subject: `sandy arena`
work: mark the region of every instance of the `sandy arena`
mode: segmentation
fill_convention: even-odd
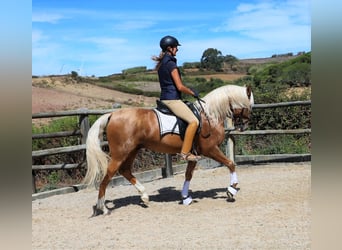
[[[238,175],[241,189],[236,197],[236,201],[232,203],[226,201],[226,188],[229,181],[229,172],[227,168],[204,169],[200,168],[195,171],[190,187],[190,193],[195,201],[189,206],[180,205],[180,192],[184,179],[184,174],[178,174],[171,178],[155,180],[144,184],[150,196],[150,202],[147,208],[140,203],[140,197],[134,187],[127,185],[108,187],[106,195],[107,206],[113,209],[110,215],[101,215],[90,219],[92,212],[92,206],[97,202],[97,190],[82,190],[75,193],[53,196],[48,198],[32,201],[32,249],[310,249],[311,245],[311,162],[304,163],[280,163],[238,167]]]

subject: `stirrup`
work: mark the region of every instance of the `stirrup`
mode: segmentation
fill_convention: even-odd
[[[192,153],[183,154],[185,153],[180,153],[180,155],[183,159],[184,160],[189,161],[193,161],[197,162],[200,158],[201,160],[201,157],[197,155],[193,155]]]

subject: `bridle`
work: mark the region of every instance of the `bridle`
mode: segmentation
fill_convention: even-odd
[[[233,114],[234,123],[234,130],[240,129],[238,130],[243,131],[245,126],[248,122],[248,120],[246,121],[243,120],[243,113],[246,108],[242,108],[240,113],[238,117],[234,117],[234,116]]]
[[[241,110],[241,111],[238,116],[235,116],[234,114],[234,110],[231,104],[231,103],[229,104],[232,115],[233,125],[234,123],[234,129],[232,129],[232,131],[235,130],[243,131],[245,127],[245,126],[249,121],[249,119],[248,118],[244,119],[244,111],[249,109],[243,107]],[[197,96],[198,103],[205,117],[208,122],[209,126],[209,131],[207,135],[202,135],[202,137],[207,138],[211,135],[210,130],[211,132],[211,126],[210,119],[208,115],[205,111],[202,105],[202,101],[204,103],[206,102],[202,99],[198,97]],[[245,120],[247,121],[244,121]]]
[[[249,122],[249,118],[246,118],[246,121],[244,121],[244,115],[243,115],[245,110],[249,110],[247,108],[243,107],[242,106],[241,111],[238,116],[235,116],[235,113],[233,107],[231,103],[229,103],[229,106],[232,114],[232,118],[234,126],[234,130],[233,128],[232,131],[235,130],[243,131],[245,127],[245,125]]]

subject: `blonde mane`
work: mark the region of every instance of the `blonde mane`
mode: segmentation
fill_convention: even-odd
[[[233,109],[238,108],[244,108],[251,109],[254,104],[254,98],[252,92],[249,100],[247,94],[246,87],[239,86],[235,85],[225,85],[214,90],[209,93],[203,97],[204,102],[202,105],[207,115],[216,123],[226,118],[226,117],[230,118],[232,117],[232,113],[231,106]],[[199,107],[198,100],[195,106]]]

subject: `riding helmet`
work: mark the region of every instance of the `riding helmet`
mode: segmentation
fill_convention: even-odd
[[[172,36],[167,36],[163,37],[160,41],[160,46],[162,50],[162,51],[166,51],[167,47],[170,46],[172,47],[181,46],[176,38]]]

